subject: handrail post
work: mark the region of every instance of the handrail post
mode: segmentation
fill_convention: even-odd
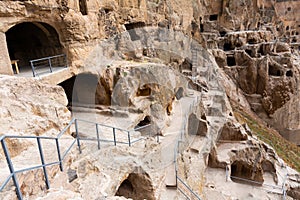
[[[50,185],[47,172],[46,168],[45,163],[44,157],[41,144],[40,140],[41,139],[37,137],[37,142],[40,155],[40,157],[43,169],[45,180],[46,188],[49,189],[50,187]]]
[[[130,135],[130,131],[128,131],[128,143],[130,147],[131,145],[131,140]]]
[[[37,76],[36,75],[34,66],[33,61],[30,61],[33,74],[33,77]]]
[[[12,178],[15,186],[18,199],[20,200],[24,199],[22,197],[22,195],[18,181],[14,169],[9,153],[8,149],[5,142],[5,138],[4,137],[1,141],[1,143],[3,150],[4,154],[6,158],[7,163],[11,174],[12,174]]]
[[[159,132],[157,132],[157,143],[159,143]]]
[[[58,157],[60,164],[59,163],[60,167],[60,170],[63,171],[63,166],[61,156],[59,144],[58,138],[54,139],[56,140],[56,145],[57,149]]]
[[[113,132],[114,142],[115,147],[116,145],[116,137],[115,128],[113,128]]]
[[[78,128],[78,123],[76,118],[75,121],[75,127],[76,135],[77,143],[80,155],[82,153],[81,149],[80,140]]]
[[[51,58],[49,56],[48,61],[51,74],[53,72],[52,69]]]
[[[100,151],[100,143],[99,132],[98,125],[96,122],[96,130],[97,138],[98,148]]]

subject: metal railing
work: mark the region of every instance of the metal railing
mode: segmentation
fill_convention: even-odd
[[[185,183],[183,179],[182,179],[178,176],[177,157],[180,151],[179,148],[180,148],[180,144],[185,142],[184,139],[184,134],[188,124],[187,122],[189,115],[196,107],[201,100],[201,96],[196,96],[196,100],[194,100],[192,104],[190,104],[184,119],[183,126],[178,137],[174,150],[174,157],[175,171],[176,177],[177,189],[188,199],[194,199],[201,200],[201,199],[198,194],[194,192],[190,186],[186,183]],[[178,183],[184,187],[185,189],[180,188]]]
[[[59,55],[51,56],[38,59],[31,60],[29,61],[32,69],[33,75],[33,77],[35,77],[40,74],[47,73],[51,73],[53,72],[53,68],[59,67],[64,68],[62,67],[67,67],[67,59],[65,54],[61,54]]]
[[[0,141],[10,174],[0,186],[0,192],[2,191],[12,178],[15,187],[17,196],[19,200],[23,200],[22,194],[17,176],[20,173],[38,169],[42,167],[45,180],[46,189],[50,189],[50,184],[46,167],[54,165],[59,165],[61,171],[63,171],[63,161],[74,146],[77,142],[78,149],[80,154],[82,152],[81,147],[81,141],[88,140],[97,141],[98,149],[100,149],[100,142],[113,142],[115,146],[119,143],[123,144],[127,144],[130,146],[135,143],[145,138],[141,137],[132,141],[131,134],[132,131],[137,131],[147,126],[140,127],[136,129],[131,130],[127,130],[111,126],[74,118],[68,123],[68,124],[56,137],[40,136],[26,136],[4,135],[0,136]],[[6,139],[32,139],[36,140],[40,157],[41,164],[30,167],[17,170],[15,169],[7,144]],[[57,157],[57,161],[46,163],[41,140],[50,140],[55,141]],[[85,138],[80,136],[79,129],[78,121],[85,121],[83,122],[94,124],[96,129],[96,138]],[[74,123],[76,135],[71,144],[65,148],[65,152],[61,152],[60,144],[60,140],[62,136],[66,133]],[[100,137],[99,132],[99,126],[110,128],[113,134],[113,140],[105,140]],[[116,129],[125,132],[127,135],[128,142],[117,141]]]

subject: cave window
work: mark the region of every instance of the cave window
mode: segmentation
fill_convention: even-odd
[[[295,39],[294,37],[292,40],[292,43],[296,43],[297,41],[296,37]]]
[[[154,191],[151,180],[148,174],[146,173],[130,173],[128,177],[122,182],[114,196],[122,196],[126,198],[130,198],[134,200],[141,199],[155,199],[154,196]]]
[[[125,27],[126,29],[129,33],[130,37],[132,41],[135,41],[140,39],[140,36],[137,34],[135,29],[136,29],[140,28],[145,27],[145,23],[143,22],[137,22],[133,23],[125,24]]]
[[[272,76],[282,76],[283,75],[282,71],[275,67],[276,66],[270,65],[269,66],[268,74]]]
[[[236,64],[236,62],[234,56],[227,56],[227,65],[230,66],[235,66]]]
[[[148,85],[144,85],[142,88],[138,88],[138,90],[136,96],[150,96],[151,94],[151,89]]]
[[[216,21],[218,19],[218,15],[216,14],[212,15],[210,15],[209,18],[210,21]]]
[[[147,116],[136,125],[135,129],[141,127],[151,124],[151,120],[150,116]]]
[[[185,70],[192,71],[192,68],[193,66],[190,60],[186,58],[182,64],[181,63],[180,68],[181,70]]]
[[[224,43],[224,51],[229,51],[234,49],[230,43]]]
[[[289,7],[288,6],[287,11],[291,11],[291,7]]]
[[[256,44],[257,43],[255,39],[252,38],[248,40],[248,44]]]
[[[246,49],[245,52],[251,57],[253,57],[252,50],[248,49]]]
[[[204,32],[204,26],[201,22],[200,27],[200,32]]]
[[[289,26],[287,26],[286,29],[286,31],[289,30]]]
[[[288,70],[286,73],[287,78],[288,77],[292,77],[293,75],[293,74],[292,70]]]
[[[80,11],[82,14],[83,15],[87,15],[88,14],[87,9],[87,4],[86,0],[79,0],[79,5]]]
[[[221,37],[224,37],[226,35],[226,31],[221,31],[219,32]]]
[[[299,35],[299,32],[296,32],[295,35]]]
[[[253,166],[246,163],[242,161],[234,161],[231,165],[231,177],[232,181],[242,183],[246,183],[251,184],[246,180],[252,180],[258,182],[258,183],[260,186],[263,182],[263,177],[262,172],[261,170],[255,173],[253,170],[254,168]]]

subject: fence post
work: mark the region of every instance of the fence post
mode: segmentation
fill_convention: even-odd
[[[1,141],[2,146],[4,154],[6,158],[7,163],[11,174],[12,174],[12,178],[15,186],[16,187],[16,191],[18,199],[20,200],[24,199],[22,197],[22,195],[19,184],[17,178],[17,177],[14,170],[13,164],[12,164],[10,156],[5,142],[5,138],[4,137]]]
[[[128,143],[130,147],[131,145],[131,140],[130,135],[130,131],[128,131]]]
[[[113,128],[113,132],[114,142],[115,147],[117,143],[116,140],[115,128]]]
[[[35,70],[34,66],[33,61],[30,61],[33,74],[33,78],[34,77],[36,76],[35,71]]]
[[[159,132],[157,132],[157,141],[159,144]]]
[[[61,156],[59,144],[58,138],[54,139],[56,140],[56,145],[57,149],[58,157],[60,164],[59,163],[60,167],[60,170],[63,171],[63,166]]]
[[[53,72],[52,69],[51,58],[48,58],[48,61],[51,74]]]
[[[75,127],[76,135],[77,143],[80,155],[82,153],[81,149],[80,140],[78,128],[78,123],[76,118],[75,121]]]
[[[98,125],[96,122],[96,130],[97,138],[98,150],[100,150],[100,143],[99,132]]]
[[[45,179],[46,188],[49,189],[50,187],[50,185],[47,172],[46,168],[45,163],[44,157],[41,144],[40,139],[41,138],[37,138],[37,141],[39,152],[42,165]]]

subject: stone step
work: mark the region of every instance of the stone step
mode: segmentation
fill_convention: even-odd
[[[166,174],[165,185],[168,187],[175,187],[177,186],[176,175],[175,163],[170,165],[166,168]]]

